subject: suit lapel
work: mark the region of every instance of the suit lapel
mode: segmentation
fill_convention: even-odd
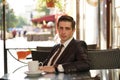
[[[59,58],[56,63],[62,62],[61,63],[65,61],[66,58],[64,57],[67,57],[67,54],[68,56],[72,54],[71,51],[68,51],[74,49],[73,47],[72,49],[72,45],[74,45],[75,41],[73,38],[72,40],[63,52],[61,56]],[[70,50],[70,48],[71,48],[71,49]]]
[[[49,58],[51,58],[58,49],[60,45],[59,43],[58,45],[54,46],[53,50],[50,52]]]

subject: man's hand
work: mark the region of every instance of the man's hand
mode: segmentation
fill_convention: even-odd
[[[40,70],[51,73],[55,72],[55,70],[54,66],[42,66],[44,67],[39,67]]]

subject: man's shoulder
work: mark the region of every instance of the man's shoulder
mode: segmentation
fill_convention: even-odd
[[[75,40],[76,43],[81,44],[85,44],[87,43],[83,40]]]
[[[56,44],[52,47],[55,48],[60,46],[60,44]]]
[[[85,41],[83,40],[75,40],[77,46],[83,47],[87,49],[87,45]]]

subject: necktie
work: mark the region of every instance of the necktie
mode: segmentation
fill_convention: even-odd
[[[53,65],[53,64],[59,55],[63,47],[62,43],[61,46],[60,46],[58,51],[55,55],[51,61],[51,65]]]

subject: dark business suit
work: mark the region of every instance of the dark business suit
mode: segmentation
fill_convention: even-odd
[[[82,71],[88,71],[89,69],[89,63],[87,57],[87,46],[85,42],[83,41],[78,41],[74,39],[71,40],[71,41],[63,52],[59,59],[57,60],[56,65],[61,64],[62,64],[63,68],[64,68],[64,72],[66,72],[67,74],[67,72]],[[55,45],[52,50],[48,58],[45,63],[46,64],[47,64],[49,60],[58,48],[59,48],[60,44],[56,45]]]

